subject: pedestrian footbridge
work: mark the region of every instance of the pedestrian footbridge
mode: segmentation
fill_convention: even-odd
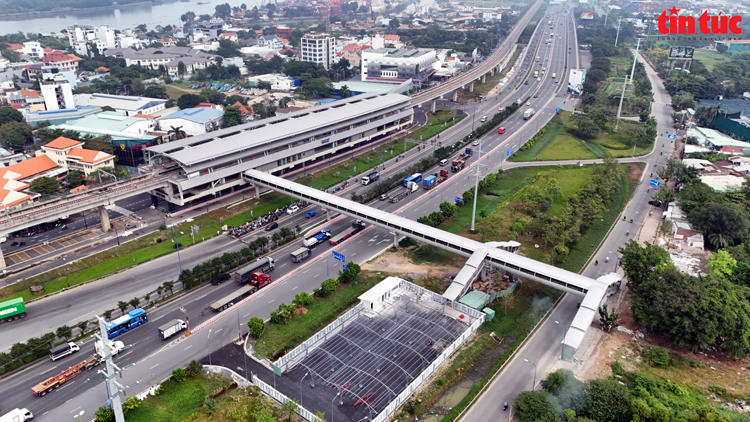
[[[432,227],[340,197],[256,170],[249,170],[244,173],[245,180],[252,185],[261,186],[311,202],[329,210],[333,210],[389,230],[394,236],[394,246],[400,236],[407,236],[419,241],[439,247],[469,258],[466,266],[442,296],[454,301],[466,292],[470,284],[469,279],[479,273],[485,264],[492,266],[567,292],[584,296],[583,304],[575,320],[576,324],[569,329],[570,339],[564,347],[575,350],[582,340],[586,329],[596,315],[597,307],[611,290],[619,286],[619,277],[602,277],[597,280],[497,248]]]

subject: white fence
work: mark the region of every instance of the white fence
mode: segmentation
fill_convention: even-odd
[[[272,397],[280,403],[283,404],[289,399],[284,395],[272,387],[261,380],[252,373],[251,378],[252,384],[258,387],[266,394]],[[297,405],[296,412],[303,418],[308,421],[315,422],[320,422],[320,420],[311,412],[303,407]]]
[[[484,314],[480,313],[480,317],[475,320],[463,334],[459,337],[444,350],[430,366],[423,370],[421,374],[412,381],[405,390],[390,402],[376,418],[370,422],[383,422],[389,418],[419,387],[422,383],[430,377],[451,354],[457,350],[481,325],[484,321]]]

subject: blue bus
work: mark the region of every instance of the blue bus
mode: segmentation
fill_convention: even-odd
[[[144,309],[137,308],[118,318],[106,324],[108,335],[110,339],[128,331],[133,328],[137,327],[144,323],[148,322],[148,315]]]
[[[422,180],[422,174],[420,173],[416,173],[411,176],[403,180],[403,186],[407,188],[408,182],[420,183]]]

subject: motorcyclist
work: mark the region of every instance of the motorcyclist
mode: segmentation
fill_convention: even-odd
[[[598,265],[598,260],[595,260],[595,265]]]

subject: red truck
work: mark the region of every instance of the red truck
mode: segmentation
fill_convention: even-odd
[[[442,170],[439,172],[439,176],[437,178],[437,182],[438,184],[447,179],[449,174],[447,170]]]
[[[271,283],[272,278],[269,274],[259,271],[252,273],[250,284],[259,289]]]

